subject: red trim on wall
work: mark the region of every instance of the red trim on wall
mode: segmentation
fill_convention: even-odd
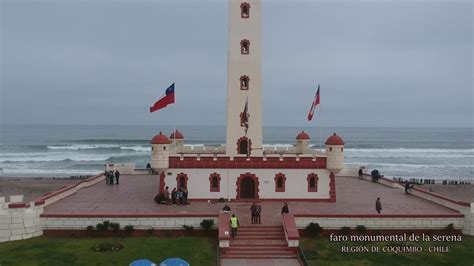
[[[241,10],[241,18],[249,18],[250,16],[250,4],[246,2],[243,3],[242,2],[240,6]],[[244,7],[247,7],[247,14],[244,14]]]
[[[282,216],[283,224],[285,232],[286,232],[287,240],[299,240],[299,232],[296,226],[294,215],[290,213],[283,213]]]
[[[164,195],[165,193],[165,172],[163,172],[165,171],[161,172],[160,177],[160,185],[159,194]]]
[[[68,214],[60,213],[44,213],[40,215],[40,217],[63,218],[92,218],[96,217],[117,218],[123,217],[124,218],[129,218],[150,217],[218,217],[218,213],[153,213],[155,212],[149,213],[132,213],[134,212],[126,213],[121,213],[113,212],[109,213],[105,212],[97,213],[89,213],[72,213]]]
[[[244,174],[242,174],[237,178],[236,185],[236,190],[237,194],[236,198],[237,200],[241,200],[241,182],[244,178],[249,177],[253,179],[255,184],[255,200],[258,200],[259,198],[259,184],[258,177],[254,174],[248,172]],[[253,199],[249,199],[247,200],[251,200]]]
[[[176,177],[177,185],[176,187],[178,191],[179,190],[181,189],[180,182],[180,178],[183,177],[185,178],[185,188],[187,189],[188,178],[187,174],[183,173],[179,173]]]
[[[422,193],[427,194],[434,197],[459,205],[467,207],[469,207],[471,206],[470,203],[465,202],[461,201],[456,201],[454,200],[440,195],[418,188],[414,187],[416,188],[411,188],[414,190]]]
[[[220,174],[219,174],[215,172],[211,174],[210,174],[209,178],[210,186],[210,192],[220,192],[220,188],[221,178]],[[217,179],[217,187],[213,187],[213,178],[216,177]]]
[[[312,213],[297,213],[293,215],[296,217],[317,217],[326,218],[324,217],[331,218],[463,218],[465,214],[338,214],[330,213],[326,214],[316,213],[310,214]]]
[[[281,173],[277,173],[279,174],[276,174],[274,179],[275,183],[275,192],[285,192],[286,181],[286,177],[285,174]],[[281,178],[282,183],[282,187],[278,187],[278,179],[279,179]]]
[[[309,173],[307,177],[307,186],[308,192],[318,192],[318,183],[319,179],[318,175],[314,173]],[[312,179],[314,179],[314,187],[311,187],[310,184]]]
[[[181,156],[170,156],[169,161],[169,168],[193,168],[216,169],[295,169],[326,169],[326,157],[319,157],[315,160],[307,157],[300,157],[297,162],[296,157],[283,157],[280,161],[280,157],[267,157],[265,161],[263,157],[234,157],[232,161],[229,157],[218,157],[214,159],[213,157],[200,157],[199,161],[196,156],[185,157],[181,160]]]
[[[336,184],[335,177],[334,173],[331,172],[329,178],[330,176],[330,184],[329,182],[330,190],[330,201],[332,202],[336,202]]]
[[[26,208],[30,206],[30,204],[29,203],[21,202],[18,202],[14,203],[9,203],[8,208],[12,209],[17,208]]]
[[[77,183],[76,184],[63,187],[58,190],[52,192],[48,192],[44,194],[40,197],[36,199],[35,200],[35,206],[43,205],[47,199],[51,198],[55,196],[71,189],[78,186],[79,184],[89,182],[95,179],[100,178],[104,176],[103,174],[98,174],[98,175],[91,177],[88,178]]]

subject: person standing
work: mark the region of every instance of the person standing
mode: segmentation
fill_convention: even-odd
[[[286,201],[283,205],[281,212],[281,214],[288,213],[289,213],[288,203],[287,205]]]
[[[171,193],[172,200],[172,204],[176,204],[177,193],[176,188],[173,188],[172,192]]]
[[[166,204],[169,204],[170,200],[170,195],[169,188],[167,185],[164,192],[164,196]]]
[[[115,176],[116,185],[120,184],[119,183],[120,172],[117,170],[116,169]]]
[[[381,213],[382,209],[382,205],[379,196],[376,201],[375,207],[377,212],[380,213]]]
[[[105,178],[106,184],[109,185],[109,181],[110,179],[108,170],[107,172],[106,170],[104,174]]]
[[[177,194],[178,201],[181,206],[183,203],[183,194],[182,189],[178,189]]]
[[[363,179],[363,171],[361,167],[358,172],[359,178],[359,179]]]
[[[251,214],[251,223],[254,224],[256,223],[256,202],[253,202],[250,208]]]
[[[230,219],[231,231],[231,235],[233,239],[237,234],[237,230],[239,225],[239,222],[236,216],[234,215],[236,214],[232,214],[232,217]]]
[[[257,202],[256,209],[256,214],[255,223],[261,224],[261,218],[262,208],[260,204],[258,203]]]
[[[109,176],[109,185],[114,185],[114,172],[112,171],[110,171]]]
[[[229,207],[226,202],[225,205],[223,208],[224,213],[230,213],[231,211],[230,205]]]
[[[186,187],[184,188],[183,189],[183,204],[188,204],[188,191]]]

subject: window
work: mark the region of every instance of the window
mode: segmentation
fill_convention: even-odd
[[[285,190],[286,178],[284,174],[280,173],[276,174],[274,179],[275,181],[275,192],[285,192]]]
[[[312,173],[310,174],[309,174],[307,178],[308,186],[308,192],[317,192],[318,190],[318,181],[319,179],[317,174]]]
[[[341,152],[343,152],[343,148],[341,148]]]
[[[250,4],[246,2],[245,2],[240,5],[241,9],[241,18],[249,18],[250,14],[249,15],[250,9]]]
[[[249,40],[245,39],[240,42],[241,48],[241,54],[249,54],[249,48],[250,44]]]
[[[249,88],[249,77],[245,75],[240,77],[240,89],[243,90],[248,90]]]
[[[210,191],[213,192],[220,192],[220,182],[221,178],[219,174],[217,173],[213,173],[209,176],[210,186]]]
[[[329,151],[332,152],[332,147],[331,148],[330,146]]]

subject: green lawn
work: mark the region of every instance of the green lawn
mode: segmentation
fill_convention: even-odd
[[[186,237],[164,238],[149,236],[151,237],[111,238],[59,238],[39,237],[26,240],[16,241],[5,243],[0,243],[0,266],[15,265],[117,265],[127,265],[135,259],[145,258],[149,259],[158,264],[164,259],[171,257],[180,257],[186,260],[192,265],[207,265],[211,266],[216,264],[216,240],[212,238],[196,237]],[[96,252],[91,249],[94,245],[106,242],[113,243],[116,241],[120,243],[125,247],[121,251],[115,252]]]
[[[320,238],[303,238],[300,243],[302,247],[310,265],[398,265],[459,265],[474,266],[474,236],[463,236],[463,242],[419,242],[415,243],[411,242],[408,243],[426,248],[430,246],[449,246],[451,250],[449,253],[432,253],[426,252],[410,254],[380,253],[345,253],[341,252],[343,246],[379,246],[380,249],[383,246],[392,246],[402,244],[400,243],[393,243],[381,242],[377,243],[369,242],[347,242],[343,243],[339,242],[330,242],[328,237]]]

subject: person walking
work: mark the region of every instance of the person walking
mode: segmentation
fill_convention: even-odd
[[[289,213],[288,203],[287,205],[286,201],[283,205],[281,212],[281,214],[288,213]]]
[[[256,202],[253,202],[250,208],[251,214],[251,223],[254,224],[256,223]]]
[[[120,184],[119,183],[120,172],[117,170],[115,172],[115,177],[116,185]]]
[[[258,203],[257,202],[256,208],[256,212],[255,223],[261,224],[261,218],[262,208],[260,204]]]
[[[406,181],[405,186],[405,193],[408,194],[409,194],[409,189],[413,188],[413,186],[412,184],[411,186],[409,181]]]
[[[375,204],[375,208],[378,213],[381,213],[382,209],[382,205],[379,197],[378,197]]]
[[[236,214],[232,214],[232,217],[230,218],[231,234],[232,238],[235,238],[236,234],[237,236],[237,231],[239,224],[239,222],[236,216],[234,215]]]

